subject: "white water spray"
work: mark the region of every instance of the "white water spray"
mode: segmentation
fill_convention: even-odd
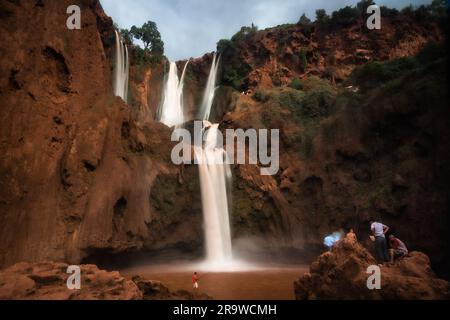
[[[170,62],[169,72],[167,78],[164,89],[164,94],[162,103],[159,110],[159,121],[165,124],[170,127],[179,125],[184,123],[183,91],[185,74],[189,60],[185,65],[183,69],[182,75],[179,81],[178,74],[178,70],[175,62]]]
[[[196,146],[194,148],[196,158],[198,163],[202,198],[202,205],[204,221],[204,229],[206,249],[206,265],[212,269],[225,269],[232,263],[232,251],[230,226],[228,206],[227,187],[231,179],[231,171],[227,161],[227,156],[224,149],[216,147],[218,128],[219,124],[212,124],[204,120],[207,129],[205,143],[203,148]]]
[[[216,89],[216,80],[218,68],[218,63],[215,53],[208,78],[200,111],[200,116],[203,120],[204,130],[207,129],[206,133],[205,142],[203,147],[195,146],[194,151],[199,167],[204,223],[204,228],[206,251],[206,259],[204,263],[206,268],[211,269],[230,270],[233,266],[233,262],[231,238],[228,203],[228,192],[227,188],[231,180],[231,171],[227,159],[226,151],[222,148],[217,147],[217,138],[219,130],[219,124],[212,124],[208,121]]]
[[[209,120],[211,108],[213,103],[216,87],[216,81],[219,62],[216,58],[216,54],[215,52],[213,59],[211,67],[206,86],[205,91],[200,110],[200,119]]]
[[[116,48],[115,60],[114,81],[114,94],[122,98],[127,103],[128,88],[129,68],[129,60],[128,51],[127,47],[122,40],[117,30],[115,30]]]

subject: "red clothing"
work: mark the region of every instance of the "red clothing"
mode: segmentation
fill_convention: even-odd
[[[406,245],[403,242],[397,238],[392,238],[394,239],[390,239],[390,247],[395,250],[398,250],[405,253],[406,255],[408,252]]]
[[[390,240],[390,244],[391,248],[396,249],[400,246],[400,243],[398,239],[396,238],[394,238]]]
[[[192,282],[194,283],[198,281],[198,279],[197,275],[193,275],[192,278]]]

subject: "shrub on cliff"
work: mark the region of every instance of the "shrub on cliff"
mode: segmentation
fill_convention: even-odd
[[[446,49],[444,45],[435,43],[430,43],[424,47],[424,48],[417,56],[401,58],[383,63],[377,62],[372,62],[354,70],[350,78],[352,83],[356,84],[362,89],[367,90],[378,86],[391,80],[399,77],[413,70],[421,68],[426,68],[427,65],[435,61],[446,57]]]
[[[346,27],[356,23],[356,22],[360,16],[359,10],[357,8],[349,6],[345,7],[333,12],[332,15],[331,20],[331,24],[335,27]]]
[[[231,40],[225,39],[221,39],[217,44],[217,51],[220,55],[222,53],[229,48],[232,48],[233,44]]]
[[[257,89],[253,97],[256,101],[260,102],[264,102],[263,103],[268,101],[270,97],[268,93],[265,91],[261,89]]]
[[[259,28],[252,23],[252,25],[250,26],[245,26],[241,27],[240,31],[239,31],[234,35],[232,36],[231,41],[238,44],[241,42],[246,40],[247,38],[252,36],[256,34]]]
[[[299,78],[294,78],[291,82],[289,86],[289,87],[294,89],[299,90],[303,89],[303,87],[302,83]]]
[[[224,85],[230,86],[239,91],[246,90],[246,85],[245,81],[247,75],[250,70],[250,67],[243,65],[234,65],[232,64],[230,65],[223,66],[223,74],[222,81]]]
[[[275,101],[281,106],[283,106],[287,107],[296,112],[302,108],[302,105],[305,94],[304,92],[296,90],[285,90],[274,96]]]
[[[307,60],[306,50],[305,49],[301,49],[300,54],[300,59],[302,71],[305,72],[307,68],[308,63]]]

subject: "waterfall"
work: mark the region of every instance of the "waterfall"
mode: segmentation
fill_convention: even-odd
[[[217,147],[217,137],[219,130],[219,124],[212,124],[208,121],[215,94],[216,86],[216,80],[218,68],[218,60],[215,53],[214,55],[203,98],[200,110],[200,118],[203,119],[203,130],[205,130],[205,142],[203,146],[194,146],[194,152],[199,168],[204,224],[204,229],[206,252],[206,263],[208,268],[221,269],[228,269],[233,261],[232,251],[227,188],[230,184],[231,178],[231,171],[227,159],[227,155],[225,151],[222,147]]]
[[[215,52],[213,59],[209,75],[207,81],[207,83],[204,94],[200,110],[200,119],[209,120],[210,114],[211,109],[213,102],[216,86],[216,80],[219,62],[218,64],[218,58],[216,61],[216,54]]]
[[[183,91],[184,81],[186,71],[189,60],[185,65],[183,69],[182,75],[179,81],[178,75],[178,71],[177,66],[175,62],[170,62],[169,72],[167,78],[164,88],[163,99],[162,103],[159,109],[159,121],[165,124],[170,127],[179,125],[184,123]]]
[[[194,151],[198,163],[202,198],[202,205],[204,221],[204,230],[206,249],[206,263],[209,267],[216,268],[224,267],[232,261],[232,251],[230,226],[228,206],[227,187],[231,179],[231,171],[227,161],[227,156],[224,149],[216,147],[216,142],[218,130],[218,124],[212,124],[207,121],[203,121],[209,129],[206,132],[206,137],[204,147],[195,146]]]
[[[122,40],[117,30],[115,30],[116,48],[115,62],[114,75],[114,94],[122,98],[127,103],[128,88],[129,66],[129,60],[128,51],[127,47]]]

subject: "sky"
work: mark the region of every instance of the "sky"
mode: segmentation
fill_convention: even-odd
[[[221,39],[228,39],[244,26],[248,26],[253,23],[261,29],[287,23],[296,23],[303,12],[313,21],[316,9],[325,9],[328,13],[348,5],[354,6],[359,0],[126,0],[100,0],[106,13],[122,28],[129,28],[133,25],[140,26],[149,20],[156,22],[165,45],[165,55],[171,60],[179,60],[201,56],[205,53],[215,51],[217,42]],[[408,5],[418,5],[431,3],[431,0],[377,0],[377,4],[400,9]]]

